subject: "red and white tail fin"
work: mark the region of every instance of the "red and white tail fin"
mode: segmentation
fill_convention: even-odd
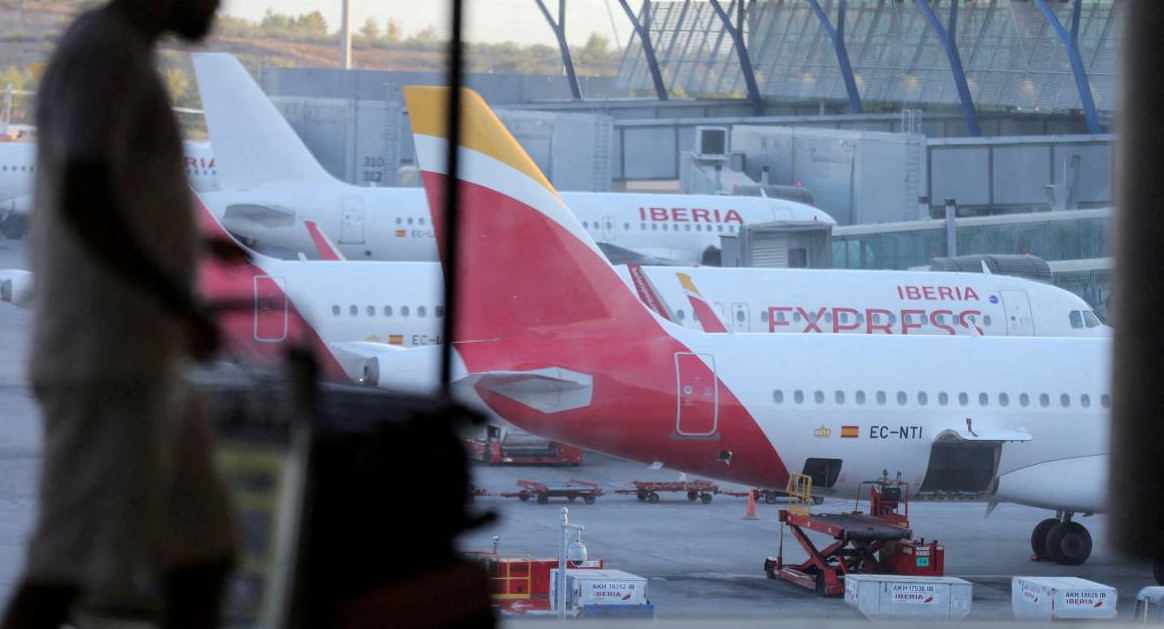
[[[686,273],[678,272],[677,276],[695,315],[706,333],[728,333],[729,331],[715,311],[698,290],[691,276]]]
[[[590,236],[566,206],[547,179],[478,94],[463,89],[460,160],[460,213],[459,292],[457,341],[497,339],[515,333],[578,324],[609,324],[628,333],[643,332],[643,326],[659,327],[656,319],[622,282]],[[447,87],[405,87],[404,92],[412,126],[419,163],[439,243],[444,243],[445,219],[446,152],[449,144],[446,122]]]
[[[641,301],[659,316],[671,322],[676,322],[677,318],[667,303],[659,296],[659,292],[652,281],[643,270],[641,264],[630,263],[626,265],[633,285]]]
[[[318,226],[312,221],[305,221],[304,224],[319,254],[321,260],[330,261],[343,261],[347,259],[343,255],[329,238],[319,230]]]

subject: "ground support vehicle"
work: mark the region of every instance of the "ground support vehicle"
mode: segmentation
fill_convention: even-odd
[[[844,577],[849,574],[868,573],[916,576],[944,576],[944,549],[936,542],[913,538],[908,519],[908,483],[882,480],[870,483],[870,508],[868,514],[856,509],[849,513],[814,514],[803,508],[779,510],[779,519],[808,554],[808,559],[799,565],[784,565],[782,553],[784,528],[782,528],[779,555],[765,559],[764,569],[769,578],[780,579],[811,589],[824,596],[844,594]],[[820,550],[807,535],[807,531],[825,534],[835,541]]]
[[[558,558],[535,558],[529,555],[511,555],[491,553],[472,552],[465,554],[466,559],[476,562],[486,569],[489,580],[489,591],[493,606],[506,615],[535,615],[540,612],[548,613],[551,608],[550,596],[551,590],[551,571],[559,566]],[[605,566],[602,559],[589,559],[582,562],[571,562],[570,570],[592,569],[601,570]]]
[[[540,504],[548,503],[550,498],[565,498],[571,502],[580,498],[587,504],[595,504],[596,498],[605,494],[597,484],[586,481],[576,480],[571,480],[564,483],[543,483],[519,479],[516,484],[523,489],[516,492],[503,492],[497,495],[510,498],[515,497],[523,501],[527,501],[533,498]]]
[[[763,488],[757,488],[752,490],[754,499],[758,502],[762,501],[767,504],[775,504],[781,500],[785,500],[794,499],[786,491],[782,490]],[[824,503],[824,498],[820,496],[812,496],[811,500],[813,504],[818,505]],[[747,496],[747,492],[721,492],[734,496],[743,497]]]
[[[470,459],[487,465],[525,465],[576,466],[581,465],[584,451],[580,448],[548,440],[511,428],[490,425],[482,428],[477,435],[466,440],[466,449]]]
[[[685,493],[688,501],[694,501],[698,500],[705,504],[711,503],[714,494],[721,493],[719,487],[710,481],[703,480],[664,482],[655,481],[635,481],[627,488],[615,490],[618,494],[634,495],[641,501],[645,501],[655,505],[660,499],[659,493],[668,492]]]

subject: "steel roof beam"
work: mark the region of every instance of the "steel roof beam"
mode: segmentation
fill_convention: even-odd
[[[543,0],[535,0],[540,10],[554,32],[557,39],[563,63],[574,100],[582,100],[582,96],[579,83],[566,37],[565,29],[566,21],[566,0],[559,0],[558,19],[554,19]]]
[[[1081,0],[1073,0],[1072,32],[1068,32],[1044,0],[1035,0],[1037,4],[1050,26],[1055,30],[1063,44],[1068,56],[1076,84],[1089,133],[1099,135],[1102,131],[1090,86],[1090,82],[1078,46],[1078,39],[1079,17],[1082,9]]]
[[[817,0],[807,0],[825,30],[833,45],[849,99],[852,113],[863,113],[863,106],[844,40],[844,29],[846,10],[846,0],[839,0],[838,9],[837,25],[835,29]]]
[[[649,30],[644,22],[649,23],[650,17],[650,0],[643,0],[642,11],[645,20],[641,22],[629,6],[628,0],[618,0],[630,20],[642,44],[643,50],[658,98],[663,101],[668,100],[667,90],[662,77],[661,70],[651,40]]]
[[[723,8],[717,0],[709,0],[711,5],[724,24],[725,29],[733,41],[739,60],[740,69],[744,76],[748,97],[751,102],[755,115],[763,115],[763,101],[758,88],[753,69],[743,36],[744,0],[736,0],[738,17],[738,25],[733,25],[731,17]]]
[[[957,18],[958,0],[950,0],[949,30],[943,26],[930,5],[929,0],[917,0],[918,5],[931,28],[939,38],[947,54],[948,60],[967,124],[971,136],[982,136],[974,105],[955,39],[957,32]]]

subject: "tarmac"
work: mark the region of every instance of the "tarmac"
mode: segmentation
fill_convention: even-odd
[[[500,520],[463,536],[462,549],[468,551],[492,552],[492,535],[500,536],[498,552],[556,558],[560,508],[567,505],[571,522],[586,526],[582,537],[591,558],[602,558],[607,568],[625,571],[648,578],[648,595],[658,618],[677,620],[801,621],[821,619],[855,620],[861,617],[840,598],[822,599],[809,590],[764,577],[763,560],[779,553],[782,531],[775,512],[786,505],[757,504],[757,520],[745,520],[746,500],[718,494],[709,505],[688,501],[683,494],[664,494],[656,505],[612,492],[632,480],[677,480],[677,470],[658,470],[590,452],[581,467],[474,467],[476,485],[493,493],[517,490],[516,480],[555,481],[579,479],[597,483],[607,492],[592,505],[555,499],[546,504],[492,496],[479,497],[472,508],[495,511]],[[1095,544],[1091,559],[1085,565],[1072,567],[1030,561],[1029,537],[1035,524],[1052,514],[1044,510],[1001,504],[988,519],[984,503],[911,503],[910,514],[915,535],[939,540],[945,549],[946,574],[973,582],[974,598],[968,621],[1012,620],[1009,585],[1013,576],[1077,576],[1118,588],[1120,619],[1130,621],[1136,593],[1144,586],[1153,585],[1150,566],[1117,557],[1106,543],[1106,517],[1099,515],[1078,519],[1091,531]],[[39,412],[27,382],[25,365],[32,320],[31,312],[0,303],[0,602],[8,600],[23,566],[24,544],[35,518],[35,484],[41,446]],[[0,239],[0,269],[27,268],[24,242]],[[785,562],[800,562],[805,555],[792,536],[783,536]],[[814,510],[821,512],[852,510],[854,502],[831,498]],[[744,489],[721,483],[723,489]]]

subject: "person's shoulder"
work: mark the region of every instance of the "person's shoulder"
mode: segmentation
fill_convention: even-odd
[[[80,68],[91,68],[96,65],[113,65],[112,70],[116,69],[132,57],[135,34],[122,18],[107,9],[97,9],[86,12],[78,17],[59,42],[56,57]]]

